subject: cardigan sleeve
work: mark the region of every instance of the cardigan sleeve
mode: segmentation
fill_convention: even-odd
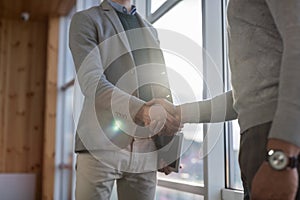
[[[208,100],[190,103],[185,104],[181,105],[181,111],[182,119],[183,123],[214,123],[227,121],[232,120],[237,118],[237,114],[233,107],[233,103],[232,91],[227,92]]]
[[[280,0],[266,0],[267,3],[272,15],[276,26],[281,36],[284,48],[283,49],[282,59],[280,71],[278,100],[277,109],[273,121],[271,130],[269,136],[271,138],[281,139],[291,143],[300,147],[300,84],[299,80],[300,74],[300,0],[290,0],[286,1]]]

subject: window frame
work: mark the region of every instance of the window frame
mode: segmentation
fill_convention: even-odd
[[[133,0],[133,4],[135,4],[138,8],[139,13],[143,16],[152,24],[155,22],[166,13],[175,6],[181,1],[184,1],[182,0],[168,0],[161,5],[154,13],[151,13],[151,6],[152,0]]]
[[[168,0],[164,3],[153,13],[151,13],[151,6],[152,0],[149,0],[145,2],[147,3],[146,7],[146,18],[150,23],[154,23],[156,21],[161,17],[175,6],[182,0]]]
[[[74,87],[75,77],[75,72],[73,78],[67,80],[66,74],[67,68],[73,67],[75,70],[75,66],[70,66],[70,63],[74,65],[73,60],[67,60],[71,58],[65,56],[69,50],[68,40],[69,28],[70,20],[74,13],[93,6],[99,5],[102,0],[92,0],[88,1],[84,0],[76,0],[76,4],[67,16],[60,17],[59,34],[58,75],[57,101],[56,138],[56,146],[55,169],[55,180],[54,199],[60,200],[67,194],[68,198],[75,199],[74,195],[75,193],[75,166],[76,154],[73,155],[72,165],[69,163],[65,163],[64,158],[65,141],[64,128],[65,130],[64,118],[66,110],[65,105],[65,101],[67,92],[70,88]],[[70,182],[67,187],[64,182],[63,175],[64,174],[63,170],[69,170],[70,174]],[[68,190],[65,192],[65,186]],[[70,186],[72,188],[68,188]]]
[[[232,184],[233,186],[233,170],[233,161],[234,163],[233,154],[233,126],[231,121],[225,123],[225,133],[226,131],[225,138],[225,159],[227,163],[229,163],[226,167],[226,173],[225,175],[226,179],[225,188],[230,190],[226,191],[229,192],[235,189],[231,188]],[[228,38],[226,32],[227,34],[227,26],[226,28],[227,21],[226,17],[225,17],[228,0],[223,0],[223,6],[225,13],[222,15],[224,16],[223,21],[223,30],[224,34],[223,36],[224,50],[223,48],[224,54],[224,59],[223,63],[224,67],[224,86],[226,91],[230,90],[231,89],[231,85],[230,80],[231,79],[229,67],[228,52]]]
[[[225,149],[226,153],[225,154],[225,161],[230,164],[226,166],[226,183],[225,187],[226,193],[234,192],[239,194],[244,192],[242,192],[242,190],[235,188],[232,187],[234,182],[234,161],[233,140],[233,123],[234,122],[230,121],[225,123],[225,128],[226,132],[225,139],[225,145],[226,143]],[[227,18],[225,17],[224,18],[223,22],[224,26],[224,49],[224,77],[225,75],[224,81],[225,79],[224,84],[226,91],[231,90],[231,83],[230,66],[228,56],[228,45],[227,28],[226,26],[227,22]],[[224,15],[225,16],[226,12],[227,5],[229,1],[230,0],[223,0],[223,7],[225,12]],[[241,199],[242,200],[243,198],[236,197],[237,199]]]
[[[222,200],[242,200],[244,199],[244,195],[242,191],[241,190],[229,189],[224,188],[223,190],[222,188]]]
[[[73,174],[70,179],[72,183],[68,183],[73,188],[68,188],[69,190],[64,191],[65,186],[63,178],[63,170],[70,170],[71,174],[75,172],[73,170],[74,160],[71,167],[69,164],[64,162],[65,137],[64,132],[65,126],[64,122],[65,110],[65,102],[67,90],[73,87],[72,80],[66,83],[66,68],[71,66],[67,66],[67,62],[68,63],[66,54],[68,50],[68,25],[70,22],[70,18],[73,14],[75,12],[75,8],[73,8],[68,15],[60,18],[59,33],[59,38],[58,71],[57,105],[56,134],[56,146],[55,169],[55,182],[54,199],[62,199],[66,195],[65,192],[69,192],[70,190],[74,190],[73,181],[74,183]]]

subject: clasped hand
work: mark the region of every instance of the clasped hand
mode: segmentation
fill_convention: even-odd
[[[183,125],[181,123],[181,115],[180,108],[179,106],[175,106],[171,103],[168,101],[164,99],[153,99],[145,104],[139,111],[136,116],[137,119],[138,117],[138,121],[142,122],[144,126],[148,127],[153,134],[164,135],[172,136],[182,129]]]
[[[149,125],[150,130],[156,134],[163,135],[168,135],[170,136],[181,130],[183,126],[181,123],[181,115],[180,108],[179,106],[175,106],[171,103],[168,101],[164,99],[154,99],[145,104],[149,107],[149,113],[150,121],[148,125]]]
[[[163,99],[154,99],[144,104],[135,117],[135,121],[139,124],[149,127],[150,131],[154,134],[172,136],[182,129],[183,126],[181,122],[181,113],[180,106],[175,106],[167,100]],[[163,172],[167,175],[171,173],[170,167],[161,159],[160,164],[160,169],[157,171]]]

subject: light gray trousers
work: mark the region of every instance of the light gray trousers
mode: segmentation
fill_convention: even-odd
[[[115,180],[117,186],[118,200],[154,200],[155,196],[156,185],[157,181],[156,172],[138,173],[133,173],[121,172],[117,170],[107,166],[100,161],[94,158],[91,154],[87,153],[81,153],[77,155],[76,184],[76,191],[75,195],[77,200],[110,200],[111,195]]]

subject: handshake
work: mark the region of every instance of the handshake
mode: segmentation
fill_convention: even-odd
[[[164,99],[154,99],[144,104],[138,112],[135,117],[135,122],[138,124],[149,128],[153,135],[164,135],[171,136],[175,134],[182,129],[183,126],[181,122],[181,111],[180,106],[175,106],[171,103],[168,101]]]

